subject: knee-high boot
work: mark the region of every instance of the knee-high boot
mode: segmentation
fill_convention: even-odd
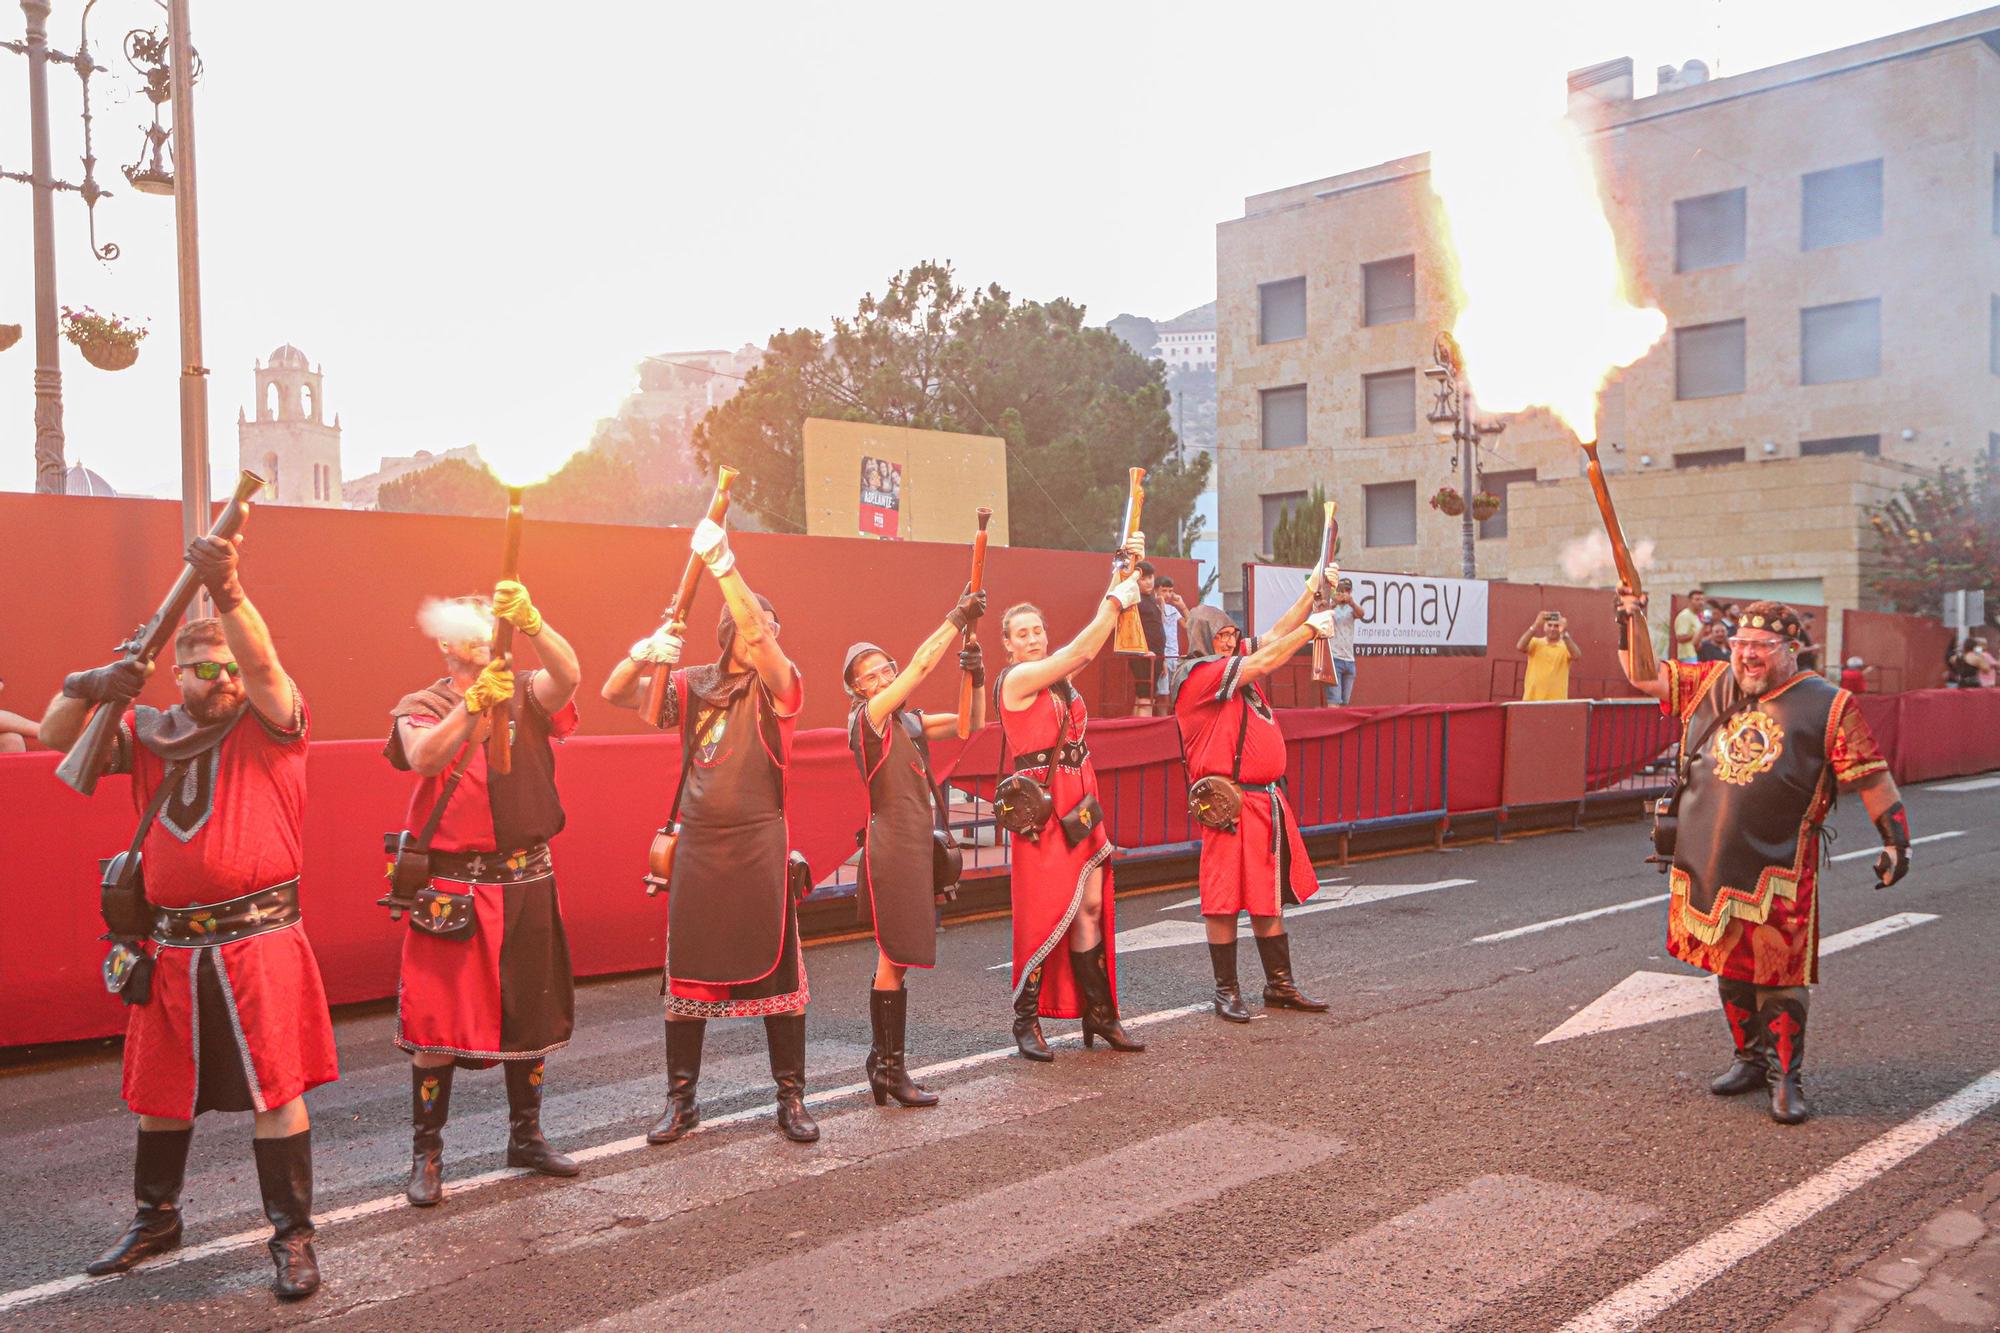
[[[770,1065],[776,1089],[776,1119],[781,1132],[790,1140],[801,1143],[815,1143],[821,1135],[818,1126],[804,1105],[805,1073],[805,1014],[801,1012],[765,1017]]]
[[[411,1166],[405,1196],[412,1206],[425,1207],[437,1204],[442,1199],[442,1133],[447,1120],[455,1066],[426,1067],[413,1064],[411,1068],[413,1141]]]
[[[1266,980],[1263,996],[1266,1007],[1318,1013],[1327,1011],[1331,1005],[1311,997],[1300,990],[1293,978],[1288,935],[1282,932],[1271,936],[1259,935],[1255,937]]]
[[[667,1021],[665,1036],[669,1082],[668,1097],[663,1115],[646,1136],[648,1144],[659,1145],[675,1142],[700,1124],[696,1095],[701,1066],[706,1020],[687,1021]]]
[[[1015,998],[1012,1032],[1020,1053],[1031,1061],[1052,1062],[1054,1057],[1039,1026],[1039,999],[1043,978],[1042,968],[1038,966],[1026,976]]]
[[[873,1042],[867,1071],[869,1083],[876,1105],[883,1106],[892,1095],[899,1104],[908,1107],[928,1107],[938,1104],[939,1095],[912,1082],[908,1073],[905,1050],[908,991],[900,988],[893,990],[870,989],[870,1012]]]
[[[1760,1013],[1764,1028],[1771,1119],[1783,1124],[1798,1124],[1807,1119],[1809,1112],[1803,1089],[1801,1072],[1805,1050],[1807,1007],[1802,999],[1781,992],[1763,997]]]
[[[1734,1057],[1729,1068],[1710,1083],[1710,1091],[1717,1096],[1734,1096],[1764,1085],[1766,1077],[1766,1039],[1756,988],[1752,983],[1718,976],[1718,994],[1734,1045]]]
[[[134,1194],[138,1206],[133,1221],[118,1241],[86,1267],[86,1273],[95,1276],[122,1272],[151,1257],[180,1247],[184,1226],[178,1205],[192,1133],[190,1129],[160,1131],[139,1130],[134,1169]]]
[[[276,1267],[272,1289],[280,1299],[293,1300],[309,1296],[319,1288],[321,1279],[313,1244],[315,1229],[310,1216],[313,1196],[311,1132],[310,1128],[285,1138],[252,1140],[264,1212],[274,1231],[267,1244]]]
[[[507,1156],[508,1166],[524,1167],[541,1174],[559,1177],[575,1177],[581,1172],[573,1159],[556,1151],[547,1143],[540,1125],[540,1114],[545,1068],[544,1060],[535,1059],[528,1061],[509,1061],[504,1064],[510,1114],[510,1128]]]
[[[1241,996],[1237,965],[1237,942],[1233,936],[1227,943],[1210,942],[1208,946],[1215,983],[1213,1002],[1216,1016],[1232,1022],[1245,1023],[1251,1022],[1251,1015],[1244,1005]]]
[[[1073,970],[1084,996],[1082,1023],[1084,1046],[1089,1049],[1095,1039],[1102,1038],[1111,1050],[1123,1052],[1139,1052],[1145,1049],[1144,1044],[1130,1039],[1120,1024],[1108,971],[1105,942],[1101,941],[1095,947],[1082,952],[1071,951],[1070,956]]]

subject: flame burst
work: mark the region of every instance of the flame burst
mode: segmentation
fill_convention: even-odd
[[[1431,182],[1442,206],[1443,249],[1453,264],[1460,312],[1453,331],[1481,408],[1514,413],[1539,405],[1550,410],[1581,439],[1595,439],[1598,396],[1609,374],[1638,360],[1659,340],[1667,325],[1661,311],[1633,305],[1587,151],[1572,123],[1488,101],[1460,122],[1460,134],[1431,153]]]

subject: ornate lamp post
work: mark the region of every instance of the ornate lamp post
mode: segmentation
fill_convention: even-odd
[[[1470,385],[1465,377],[1459,348],[1449,332],[1439,331],[1433,343],[1434,364],[1424,370],[1433,390],[1433,405],[1426,414],[1440,440],[1457,446],[1464,508],[1461,514],[1462,572],[1464,578],[1476,578],[1475,518],[1471,507],[1477,472],[1477,451],[1481,437],[1499,434],[1505,427],[1505,421],[1478,419]]]

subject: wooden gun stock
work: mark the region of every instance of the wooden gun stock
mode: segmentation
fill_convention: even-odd
[[[93,794],[124,710],[99,704],[95,707],[79,738],[56,769],[56,777],[81,794]],[[126,661],[151,663],[176,633],[178,623],[201,589],[192,567],[184,564],[161,606],[119,647]],[[265,479],[244,470],[230,500],[216,518],[207,536],[232,539],[243,526],[251,499],[265,486]]]
[[[990,507],[978,507],[976,516],[977,530],[974,540],[969,588],[972,592],[983,589],[983,569],[988,540],[988,526],[992,513]],[[962,740],[971,735],[971,718],[974,702],[975,689],[971,674],[961,671],[959,686],[956,734]],[[962,636],[962,648],[969,647],[976,641],[974,631],[969,627]]]
[[[1637,568],[1622,530],[1599,458],[1597,440],[1582,442],[1587,458],[1587,475],[1606,530],[1614,561],[1621,583],[1634,596],[1642,595],[1643,590]],[[1649,629],[1643,615],[1624,626],[1624,642],[1620,648],[1628,659],[1630,676],[1637,681],[1651,680],[1658,671]]]
[[[1144,655],[1150,651],[1146,640],[1142,621],[1136,606],[1119,611],[1113,638],[1114,651],[1121,654]],[[1142,528],[1145,468],[1132,467],[1128,474],[1128,503],[1119,538],[1120,547]],[[1114,574],[1130,570],[1135,562],[1121,550],[1113,565]]]
[[[668,626],[676,634],[685,634],[688,617],[702,570],[702,563],[698,555],[690,552],[673,601],[667,609]],[[654,727],[662,725],[672,669],[656,663],[642,715]],[[707,514],[711,522],[722,523],[729,507],[729,490],[738,473],[735,468],[719,466],[716,485]]]
[[[494,705],[488,710],[489,726],[485,744],[488,773],[505,775],[511,772],[511,758],[513,702],[510,698]],[[510,581],[518,578],[523,522],[522,487],[510,487],[508,493],[508,509],[506,517],[501,579]],[[510,665],[515,626],[503,618],[496,618],[491,657],[493,661]]]
[[[1337,501],[1329,500],[1325,502],[1323,536],[1320,563],[1322,568],[1330,567],[1335,558],[1338,535],[1338,528],[1336,516]],[[1315,638],[1313,642],[1313,660],[1312,677],[1316,682],[1331,683],[1337,680],[1329,641]],[[1314,594],[1313,608],[1315,612],[1326,609],[1332,603],[1333,589],[1327,585]]]

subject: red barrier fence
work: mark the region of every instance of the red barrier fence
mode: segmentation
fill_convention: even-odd
[[[1451,818],[1658,789],[1660,756],[1674,729],[1644,701],[1523,705],[1477,704],[1280,712],[1289,747],[1288,788],[1301,823],[1311,833],[1341,835],[1429,822],[1442,834]],[[0,970],[11,999],[0,1011],[0,1046],[104,1036],[123,1029],[122,1007],[100,985],[95,858],[123,848],[135,817],[126,780],[108,779],[95,799],[83,800],[53,779],[54,755],[0,756],[0,808],[10,816],[0,894],[9,928],[0,932]],[[580,976],[635,971],[660,965],[664,908],[639,888],[645,848],[664,811],[678,750],[674,738],[655,735],[576,738],[561,745],[559,771],[570,822],[554,846],[574,962]],[[381,909],[381,832],[399,826],[408,784],[388,770],[375,742],[327,741],[311,746],[303,898],[308,926],[335,1004],[393,995],[399,937]],[[1189,856],[1194,841],[1173,722],[1162,718],[1095,722],[1089,737],[1114,838],[1126,859]],[[2000,691],[1928,691],[1897,696],[1864,696],[1862,704],[1901,780],[1921,780],[2000,767]],[[821,896],[852,890],[843,869],[864,816],[864,794],[840,730],[816,728],[797,736],[791,802],[793,839],[822,880]],[[939,766],[956,792],[954,822],[978,843],[967,857],[973,875],[1003,874],[1007,851],[986,810],[1000,753],[996,728],[937,748]]]

